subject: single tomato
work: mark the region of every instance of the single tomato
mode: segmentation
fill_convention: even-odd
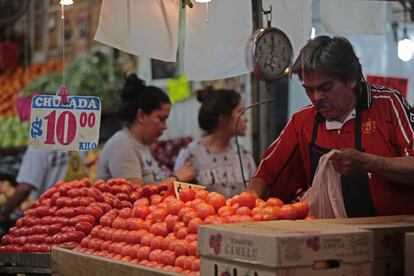
[[[174,236],[169,236],[165,237],[162,241],[161,248],[163,250],[169,250],[170,248],[171,243],[176,240],[178,239]]]
[[[167,223],[163,222],[158,222],[151,225],[150,230],[150,232],[157,236],[159,236],[166,237],[169,232],[167,225]]]
[[[289,204],[286,204],[282,206],[279,211],[279,218],[282,219],[294,220],[296,219],[298,214],[297,215],[297,210],[293,205]]]
[[[162,247],[162,243],[164,238],[161,236],[155,236],[151,241],[151,242],[150,246],[151,250],[157,249],[161,249]]]
[[[302,202],[297,202],[292,204],[292,206],[296,208],[297,214],[297,219],[303,219],[307,217],[309,212],[309,204],[305,202],[301,201]]]
[[[194,256],[186,256],[185,260],[184,258],[184,262],[183,266],[184,270],[190,270],[193,262],[198,258]]]
[[[75,227],[76,230],[81,231],[86,234],[89,234],[91,230],[93,227],[93,226],[90,222],[84,221],[79,221],[81,222],[77,222],[74,227]]]
[[[101,208],[97,206],[90,206],[92,205],[85,207],[84,212],[86,214],[92,215],[98,222],[100,218],[104,213],[103,210]]]
[[[177,267],[183,268],[184,266],[184,262],[187,256],[185,255],[180,255],[182,256],[177,256],[175,260],[174,266]]]
[[[123,208],[125,209],[121,209],[119,212],[119,217],[126,219],[130,218],[132,215],[132,209],[130,208]]]
[[[169,214],[176,215],[179,213],[180,209],[184,207],[184,203],[181,200],[177,199],[173,199],[165,203],[167,204],[166,208]]]
[[[178,239],[185,239],[186,237],[189,233],[188,227],[181,227],[175,234]]]
[[[167,225],[167,228],[169,232],[173,232],[174,227],[177,222],[179,221],[179,217],[178,216],[169,214],[165,217],[164,221]]]
[[[239,194],[238,202],[240,205],[241,206],[245,206],[251,209],[253,209],[256,205],[256,197],[253,193],[249,192],[243,192]]]
[[[244,215],[251,216],[252,214],[252,212],[250,208],[246,206],[242,206],[238,208],[235,213],[237,215]]]
[[[128,225],[127,220],[123,218],[118,217],[113,221],[112,226],[112,228],[119,229],[123,229],[127,230],[128,229]]]
[[[224,217],[223,219],[222,217],[215,215],[211,216],[209,216],[205,218],[204,223],[205,224],[221,224],[225,223]]]
[[[268,206],[273,206],[282,207],[284,205],[283,201],[278,198],[274,197],[272,197],[267,199],[266,204]]]
[[[221,194],[215,192],[211,192],[207,197],[207,203],[214,207],[214,208],[217,212],[221,207],[226,206],[226,201],[225,197]]]
[[[152,218],[153,218],[155,222],[163,222],[165,218],[168,214],[167,210],[163,208],[156,208],[152,213]]]
[[[197,260],[196,258],[193,262],[192,260],[191,269],[190,267],[191,271],[200,271],[200,259],[198,258]]]
[[[161,254],[162,250],[160,249],[156,249],[152,250],[149,254],[149,260],[152,261],[159,263],[160,263],[161,259]]]
[[[196,209],[197,215],[200,219],[204,220],[207,217],[213,215],[215,215],[215,209],[210,205],[206,203],[203,204],[196,205],[198,206],[194,209]]]
[[[230,206],[226,205],[227,206],[223,206],[218,209],[217,214],[218,216],[223,217],[223,214],[233,215],[235,211],[235,209]]]
[[[194,200],[195,196],[195,191],[192,189],[183,189],[179,194],[179,198],[184,202],[190,201]]]
[[[136,205],[136,207],[134,203],[134,207],[135,206],[132,211],[132,216],[136,218],[139,218],[145,220],[145,219],[151,212],[147,205]]]
[[[131,217],[127,219],[128,229],[131,230],[138,230],[143,228],[144,220],[140,218]]]
[[[194,256],[199,257],[198,250],[198,241],[196,240],[193,241],[188,244],[188,255],[190,255]]]
[[[280,208],[276,206],[266,206],[268,207],[264,207],[259,214],[260,214],[262,219],[266,221],[273,220],[277,220],[280,216]]]
[[[195,195],[194,199],[204,199],[202,200],[207,201],[207,197],[209,193],[207,190],[197,189],[195,191]]]
[[[188,231],[189,233],[193,233],[197,234],[198,230],[198,225],[199,225],[203,224],[203,220],[201,218],[195,217],[190,220],[188,224]],[[181,237],[178,237],[178,233],[177,232],[177,237],[179,238]]]
[[[151,244],[152,239],[156,236],[155,235],[151,233],[146,233],[142,235],[141,240],[141,245],[144,246],[150,246]]]
[[[174,252],[170,250],[166,250],[161,252],[160,261],[162,264],[166,265],[170,265],[170,266],[174,265],[176,257]]]
[[[139,244],[141,239],[141,235],[138,231],[134,230],[133,231],[129,231],[125,237],[125,242],[129,244]]]
[[[185,240],[176,240],[172,242],[169,249],[174,251],[176,256],[187,255],[188,253],[188,242]]]

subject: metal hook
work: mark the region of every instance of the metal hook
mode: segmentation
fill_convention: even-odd
[[[270,9],[269,10],[265,10],[263,9],[263,5],[262,0],[260,2],[261,7],[261,11],[262,11],[264,15],[266,15],[272,12],[272,5],[270,5]]]
[[[261,12],[262,10],[263,15],[266,15],[267,25],[269,27],[271,27],[272,15],[272,5],[269,5],[269,10],[265,10],[263,9],[263,5],[262,0],[260,2],[261,8]]]
[[[193,8],[193,4],[192,4],[191,0],[181,0],[182,8],[184,9],[187,4],[189,7],[189,8]]]

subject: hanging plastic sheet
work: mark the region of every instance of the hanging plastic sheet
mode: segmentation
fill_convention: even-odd
[[[285,32],[291,41],[295,59],[298,55],[300,50],[310,38],[312,27],[312,0],[263,0],[263,9],[268,9],[269,5],[272,5],[272,26],[276,27]],[[262,22],[266,22],[264,16]]]
[[[191,9],[187,9],[186,18],[184,60],[184,72],[190,80],[210,80],[227,78],[245,74],[249,72],[245,59],[245,50],[248,39],[251,34],[253,29],[252,20],[252,9],[250,0],[214,0],[206,4],[198,3],[193,1],[194,7]]]
[[[348,0],[350,1],[336,0],[320,0],[320,15],[322,24],[327,32],[336,33],[373,34],[382,34],[386,32],[387,15],[387,1]]]
[[[95,40],[123,51],[133,54],[172,62],[176,61],[178,39],[179,1],[173,0],[155,0],[147,1],[125,0],[120,1],[114,0],[102,0],[101,10],[98,27],[95,36]]]

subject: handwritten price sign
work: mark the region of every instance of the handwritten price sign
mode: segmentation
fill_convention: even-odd
[[[87,151],[96,149],[98,143],[99,135],[101,108],[100,99],[96,97],[78,96],[69,96],[67,104],[63,105],[60,96],[43,95],[33,96],[31,107],[30,128],[30,143],[35,148],[81,151]]]
[[[186,183],[187,182],[174,181],[174,191],[177,198],[179,198],[179,195],[183,189],[193,189],[206,190],[206,187],[201,185]]]

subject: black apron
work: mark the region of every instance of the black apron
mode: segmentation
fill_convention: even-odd
[[[341,184],[345,207],[348,217],[360,217],[375,216],[376,212],[369,188],[368,178],[368,174],[363,172],[359,172],[346,176],[341,174]],[[315,117],[312,134],[311,142],[309,148],[312,178],[313,178],[321,156],[331,150],[331,149],[321,147],[316,144],[315,143],[317,137],[318,127],[323,118],[319,113]],[[361,142],[361,118],[360,113],[357,109],[356,113],[355,124],[355,149],[362,151]]]

